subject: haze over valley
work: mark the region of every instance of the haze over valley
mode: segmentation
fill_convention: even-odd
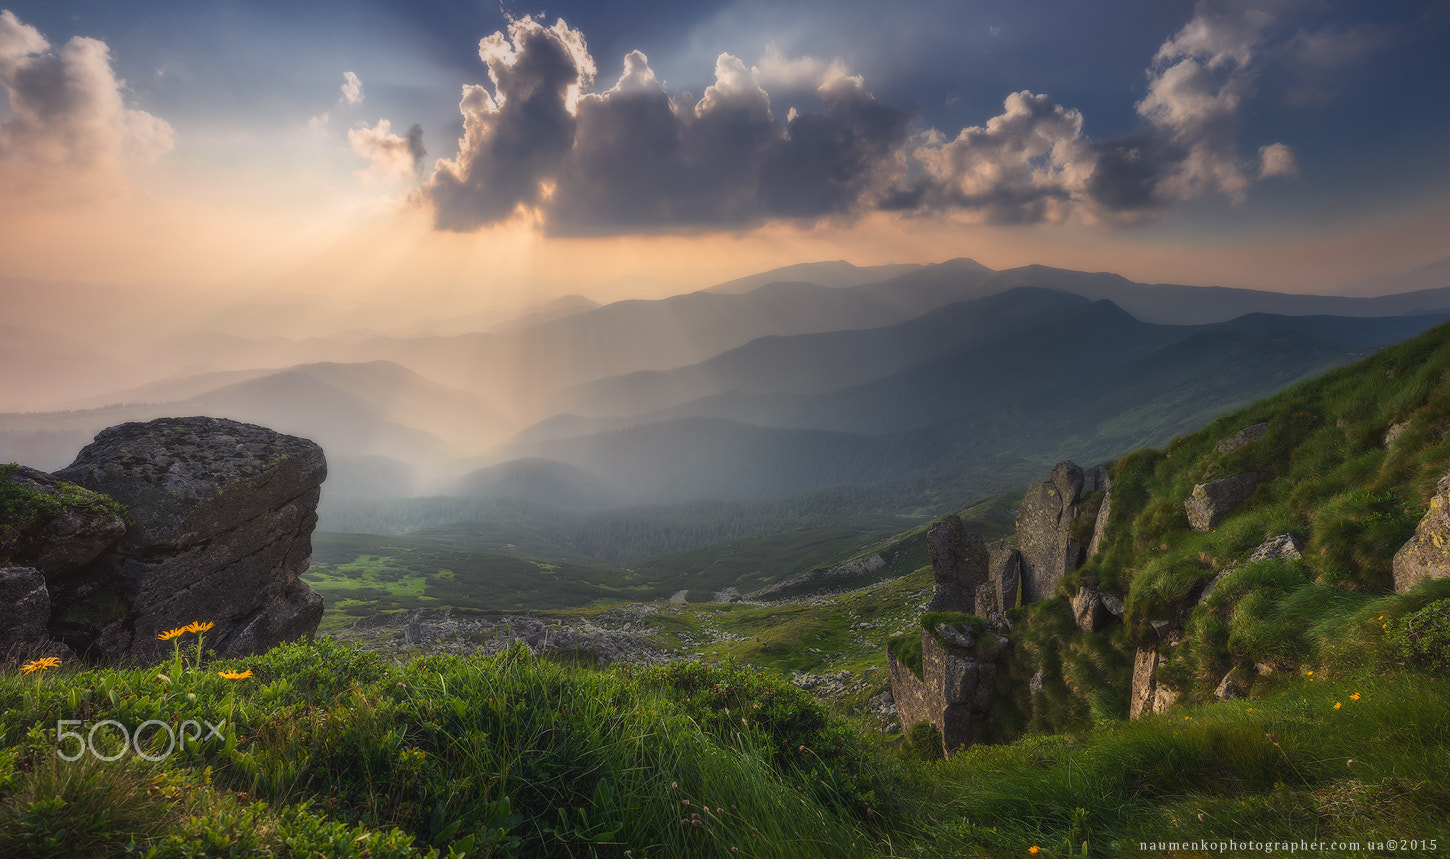
[[[68,348],[66,332],[44,328],[59,302],[105,290],[74,284],[31,294],[2,355],[9,384],[0,423],[0,458],[58,470],[100,429],[127,421],[201,414],[256,423],[319,441],[330,459],[320,516],[324,530],[403,532],[473,521],[575,521],[633,509],[650,520],[671,520],[670,506],[700,504],[771,506],[793,498],[811,512],[752,524],[751,533],[887,517],[928,518],[1016,486],[1064,457],[1101,462],[1193,430],[1223,411],[1403,340],[1450,318],[1450,287],[1378,296],[1328,296],[1139,283],[1114,275],[1034,266],[998,271],[966,258],[937,264],[859,268],[844,262],[802,264],[662,299],[596,303],[576,298],[473,322],[478,330],[444,334],[329,328],[321,309],[241,306],[190,324],[217,328],[149,331],[136,324],[112,330],[82,310],[67,313],[67,330],[89,330],[85,349]],[[108,318],[154,314],[143,302],[112,308],[99,299],[91,307]],[[809,499],[842,494],[854,499],[833,518]],[[712,535],[667,541],[670,548],[691,548]]]

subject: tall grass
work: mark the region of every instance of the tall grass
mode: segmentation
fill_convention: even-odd
[[[474,855],[797,856],[868,852],[887,821],[889,764],[868,755],[856,735],[801,691],[743,669],[689,665],[608,672],[566,668],[532,657],[521,646],[492,658],[433,657],[389,667],[370,655],[325,643],[284,646],[244,663],[252,678],[231,682],[196,670],[164,683],[153,669],[79,671],[48,678],[38,695],[18,676],[0,682],[0,707],[6,738],[23,737],[0,756],[0,854],[114,856],[130,843],[161,851],[190,849],[245,816],[267,818],[248,843],[260,850],[332,835],[334,823],[364,842],[394,844],[401,852],[457,849]],[[187,719],[226,724],[222,735],[167,753],[163,730],[152,731],[141,746],[157,763],[119,747],[118,727],[97,736],[102,761],[87,753],[74,763],[57,760],[56,719],[82,719],[82,731],[105,719],[133,729],[150,718],[171,726]]]

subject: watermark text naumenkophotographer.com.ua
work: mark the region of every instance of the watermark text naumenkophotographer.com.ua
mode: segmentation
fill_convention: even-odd
[[[188,719],[175,725],[155,719],[147,720],[132,731],[119,721],[108,719],[93,723],[85,733],[69,728],[87,724],[81,720],[67,719],[56,721],[57,756],[67,761],[76,761],[88,752],[102,761],[114,761],[131,752],[147,760],[155,762],[164,760],[177,749],[178,744],[197,743],[215,737],[225,739],[221,731],[227,725],[224,718],[218,725],[205,720]],[[167,738],[161,751],[150,748],[150,743],[143,745],[143,735],[152,741],[163,735]],[[121,741],[119,747],[105,739],[118,733]],[[97,734],[107,728],[101,735],[102,741],[98,749]]]
[[[1148,852],[1164,852],[1191,851],[1228,854],[1324,853],[1337,854],[1362,851],[1379,852],[1438,852],[1438,840],[1381,839],[1362,841],[1248,841],[1224,840],[1138,842],[1139,851]]]

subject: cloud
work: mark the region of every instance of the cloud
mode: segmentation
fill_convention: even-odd
[[[70,204],[118,195],[126,191],[129,166],[155,160],[173,149],[173,130],[168,123],[146,112],[126,108],[122,94],[125,83],[114,76],[107,44],[93,38],[75,37],[56,51],[37,29],[23,23],[11,11],[0,11],[0,85],[7,91],[12,114],[0,127],[0,192],[45,204]]]
[[[1050,97],[1023,91],[1007,96],[1003,112],[982,126],[963,129],[954,140],[944,141],[939,133],[930,135],[912,154],[925,168],[925,177],[902,189],[886,204],[894,209],[963,209],[978,213],[982,218],[999,224],[1066,220],[1073,205],[1081,200],[1094,168],[1092,153],[1082,135],[1082,113],[1055,104]]]
[[[578,234],[732,227],[756,224],[774,218],[815,218],[853,213],[867,207],[903,167],[899,147],[906,142],[910,113],[882,105],[838,64],[793,64],[769,59],[757,70],[727,52],[717,57],[714,80],[696,103],[667,93],[639,50],[626,55],[618,82],[604,92],[584,92],[597,72],[582,35],[561,20],[550,28],[525,16],[479,43],[494,88],[466,85],[460,106],[465,126],[457,158],[440,160],[415,199],[432,209],[439,230],[471,230],[529,212],[553,232]],[[774,75],[813,83],[821,108],[813,112],[793,111],[781,122],[759,77]]]
[[[408,178],[419,174],[426,152],[422,143],[422,127],[415,123],[404,136],[391,133],[391,122],[381,118],[376,126],[371,128],[364,126],[348,130],[348,140],[355,153],[369,161],[370,167],[358,173],[366,178]]]
[[[1386,47],[1391,41],[1389,32],[1381,28],[1363,25],[1356,27],[1327,27],[1315,30],[1300,30],[1287,42],[1273,50],[1288,74],[1282,94],[1284,102],[1291,107],[1318,106],[1331,101],[1350,68],[1371,54]]]
[[[495,33],[481,40],[478,54],[487,67],[494,92],[481,85],[464,85],[460,105],[465,130],[455,159],[440,159],[420,195],[435,208],[435,226],[443,230],[468,231],[507,219],[520,209],[538,205],[573,145],[577,104],[584,86],[592,81],[595,71],[580,32],[569,28],[562,18],[550,29],[526,16],[510,23],[508,34]]]
[[[1259,160],[1241,156],[1237,142],[1245,103],[1253,96],[1254,64],[1273,18],[1259,7],[1199,0],[1192,19],[1159,47],[1147,72],[1147,92],[1135,107],[1144,124],[1126,134],[1095,141],[1082,136],[1083,118],[1079,112],[1056,105],[1048,96],[1022,91],[1007,98],[1003,112],[983,126],[965,129],[950,142],[934,133],[912,155],[925,171],[888,198],[888,207],[905,210],[954,210],[994,223],[1134,221],[1171,206],[1210,195],[1221,195],[1239,203],[1253,182],[1273,176],[1291,177],[1297,170],[1293,151],[1281,142],[1262,147]]]
[[[1082,112],[1026,89],[1006,96],[1001,114],[949,136],[934,129],[912,134],[912,112],[880,103],[840,59],[787,58],[772,45],[754,67],[726,52],[716,58],[713,82],[699,99],[668,92],[639,50],[626,55],[618,81],[604,91],[590,92],[597,71],[582,34],[559,19],[552,27],[525,16],[479,42],[491,85],[467,85],[460,103],[465,128],[457,157],[439,160],[413,200],[431,209],[437,229],[467,232],[513,218],[529,218],[551,233],[588,234],[741,228],[781,218],[810,222],[883,210],[920,214],[950,212],[971,220],[999,223],[1132,222],[1194,199],[1217,195],[1239,203],[1256,181],[1297,175],[1295,153],[1283,142],[1263,145],[1256,156],[1240,153],[1239,134],[1274,17],[1261,6],[1235,0],[1198,0],[1192,18],[1158,47],[1146,72],[1146,91],[1135,107],[1141,124],[1128,133],[1104,139],[1087,138]],[[771,90],[818,103],[781,112],[772,103]],[[1303,52],[1330,50],[1305,36]]]
[[[348,105],[360,104],[365,98],[362,82],[353,71],[344,71],[345,82],[340,88],[342,99]]]
[[[1296,157],[1292,149],[1282,143],[1275,143],[1260,148],[1259,152],[1260,158],[1257,174],[1259,179],[1265,179],[1275,177],[1290,179],[1297,177],[1299,170]]]

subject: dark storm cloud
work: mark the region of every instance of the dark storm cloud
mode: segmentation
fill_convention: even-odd
[[[1100,140],[1084,137],[1082,113],[1027,89],[1007,96],[1001,114],[949,137],[935,130],[911,134],[912,112],[882,104],[840,64],[769,57],[765,74],[727,53],[717,59],[714,82],[696,103],[688,93],[672,96],[657,80],[643,52],[630,52],[616,85],[602,92],[586,92],[597,73],[581,32],[559,21],[550,27],[526,17],[481,41],[479,53],[494,86],[466,85],[461,105],[465,129],[456,158],[440,160],[415,199],[433,210],[436,228],[464,232],[521,215],[534,218],[552,233],[599,234],[749,226],[773,219],[817,220],[878,210],[954,213],[992,223],[1130,221],[1195,198],[1217,194],[1239,202],[1253,183],[1272,176],[1292,177],[1297,169],[1293,151],[1280,142],[1261,147],[1257,157],[1241,155],[1238,144],[1244,106],[1252,96],[1256,62],[1274,18],[1260,8],[1234,0],[1200,1],[1191,20],[1160,46],[1146,73],[1146,93],[1135,106],[1143,124],[1130,133]],[[819,105],[779,115],[759,77],[786,72],[810,83]]]
[[[466,129],[458,158],[440,161],[420,198],[433,207],[439,229],[468,230],[509,218],[521,207],[538,209],[551,232],[590,233],[747,225],[774,218],[814,218],[861,211],[900,170],[910,113],[878,103],[859,80],[831,70],[818,85],[819,111],[790,113],[782,123],[751,68],[727,53],[717,60],[714,82],[693,106],[687,96],[673,98],[658,84],[644,54],[632,51],[617,84],[603,93],[581,93],[595,73],[581,34],[560,22],[550,29],[527,18],[512,23],[507,41],[500,33],[488,38],[482,51],[496,90],[468,86],[462,105]]]

